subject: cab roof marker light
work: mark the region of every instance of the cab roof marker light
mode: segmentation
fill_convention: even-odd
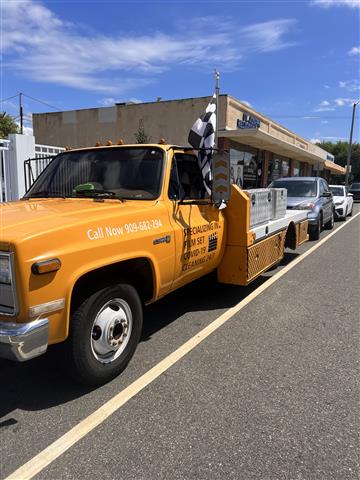
[[[32,273],[36,275],[40,275],[56,271],[60,269],[61,267],[61,263],[60,259],[56,258],[38,262],[32,264],[31,269]]]
[[[45,303],[37,305],[34,306],[29,308],[29,317],[32,318],[37,318],[42,315],[57,311],[63,309],[65,305],[65,299],[63,298],[61,299],[60,299]]]

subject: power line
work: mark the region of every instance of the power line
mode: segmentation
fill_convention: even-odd
[[[31,96],[22,92],[19,92],[19,93],[10,97],[0,100],[0,103],[2,103],[14,98],[21,96],[21,95],[26,97],[32,100],[47,106],[58,111],[60,111],[60,109],[59,108],[52,105],[41,100]]]
[[[22,95],[28,98],[32,99],[32,100],[45,105],[49,107],[58,111],[60,111],[61,110],[57,107],[51,105],[39,99],[33,97],[24,93],[22,93]]]
[[[12,99],[19,96],[19,94],[16,94],[16,95],[0,100],[0,103],[2,103]]]

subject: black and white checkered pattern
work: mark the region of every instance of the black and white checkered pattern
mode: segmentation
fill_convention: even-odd
[[[198,160],[200,168],[201,169],[204,181],[204,185],[208,193],[211,194],[211,165],[212,151],[215,145],[216,119],[216,94],[214,94],[206,109],[206,113],[198,118],[192,127],[189,134],[188,140],[191,146],[195,148],[202,148],[206,149],[198,151]]]

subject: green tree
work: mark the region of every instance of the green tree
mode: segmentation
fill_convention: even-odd
[[[138,130],[134,135],[137,143],[142,144],[150,143],[151,138],[146,132],[143,124],[143,120],[141,118],[139,122],[139,126]]]
[[[19,127],[14,120],[12,116],[8,115],[6,112],[0,112],[0,138],[7,138],[9,134],[15,133],[19,133]]]
[[[334,155],[336,163],[344,167],[346,166],[349,143],[345,141],[338,141],[337,143],[325,142],[317,143],[318,146],[325,150]],[[360,180],[360,143],[353,143],[352,147],[350,163],[352,168],[351,171],[350,180]]]

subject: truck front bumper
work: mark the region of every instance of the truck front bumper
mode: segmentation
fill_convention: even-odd
[[[46,318],[26,323],[22,323],[0,322],[0,358],[3,358],[22,362],[33,358],[42,354],[47,350],[48,342],[48,319]]]

